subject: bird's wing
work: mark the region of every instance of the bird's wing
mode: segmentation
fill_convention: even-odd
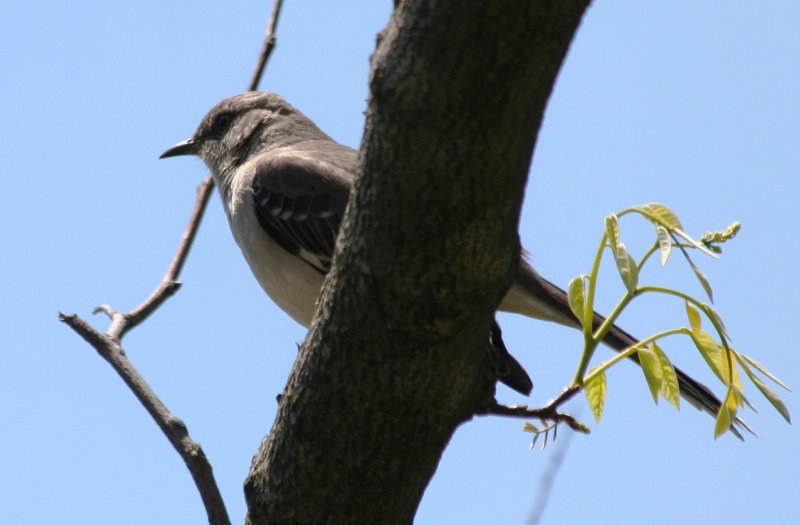
[[[321,162],[300,150],[266,155],[256,164],[251,186],[255,214],[263,230],[285,250],[299,257],[323,274],[329,270],[339,227],[354,179],[356,152],[342,146],[328,152],[333,162]],[[490,349],[497,363],[499,379],[518,392],[528,395],[533,385],[528,375],[522,367],[508,352],[502,340],[499,326],[495,320],[489,339]]]
[[[580,323],[570,309],[566,292],[541,276],[522,258],[515,277],[515,286],[524,291],[530,304],[527,308],[533,312],[529,316],[550,320],[572,327],[580,328]],[[681,396],[694,406],[716,417],[722,403],[710,389],[676,367],[675,371],[678,379]],[[605,344],[618,351],[622,351],[638,343],[637,339],[614,324],[603,339]],[[754,434],[753,430],[742,420],[737,418],[730,430],[742,440],[742,436],[737,427]],[[593,319],[593,330],[599,328],[606,319],[595,311]],[[638,356],[635,352],[629,357],[638,363]],[[520,309],[515,308],[510,310],[524,314]]]
[[[327,273],[330,267],[337,235],[355,175],[330,163],[315,161],[312,157],[289,153],[277,153],[264,156],[256,165],[252,184],[253,206],[260,225],[270,237],[284,249],[300,258],[322,273]]]

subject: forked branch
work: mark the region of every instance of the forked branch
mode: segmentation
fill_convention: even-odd
[[[94,347],[119,375],[150,414],[187,465],[203,500],[211,525],[229,525],[230,521],[210,465],[200,445],[190,438],[186,425],[169,411],[128,359],[121,343],[122,337],[130,330],[141,323],[180,287],[179,276],[194,240],[214,185],[213,179],[209,175],[198,187],[196,201],[186,229],[182,236],[175,254],[164,276],[156,288],[144,302],[130,312],[118,312],[108,305],[99,305],[93,313],[104,312],[111,320],[111,325],[105,333],[101,333],[77,315],[59,314],[59,320],[65,323]],[[254,90],[258,86],[268,59],[275,45],[275,32],[282,2],[275,0],[264,41],[248,90]]]

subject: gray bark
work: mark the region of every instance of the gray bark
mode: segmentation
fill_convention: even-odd
[[[510,283],[519,254],[517,225],[529,164],[545,105],[558,72],[588,1],[488,2],[484,0],[412,0],[399,3],[372,59],[371,93],[362,148],[362,174],[348,210],[316,320],[298,355],[272,429],[257,452],[245,488],[249,508],[248,523],[411,523],[420,499],[455,428],[472,417],[493,396],[493,374],[486,348],[492,315]]]

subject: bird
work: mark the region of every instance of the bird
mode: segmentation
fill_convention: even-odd
[[[192,137],[165,150],[159,158],[191,155],[200,157],[210,170],[219,192],[233,235],[257,281],[273,301],[292,318],[308,329],[310,325],[325,276],[330,269],[339,228],[357,175],[358,151],[337,142],[321,130],[315,123],[276,93],[250,91],[222,100],[204,116]],[[583,330],[581,324],[570,308],[566,291],[539,275],[525,256],[521,255],[509,290],[499,305],[500,310]],[[526,371],[508,352],[502,340],[499,324],[494,320],[489,338],[492,347],[500,358],[499,380],[527,396],[533,384]],[[715,417],[722,403],[710,389],[676,367],[681,396],[694,406]],[[614,324],[602,341],[616,351],[622,351],[638,343],[637,339]],[[595,311],[593,320],[595,330],[606,319]],[[732,425],[731,430],[741,438],[740,434]],[[635,352],[630,358],[638,362]]]

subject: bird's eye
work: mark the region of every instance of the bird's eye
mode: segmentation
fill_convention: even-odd
[[[231,122],[231,118],[230,114],[224,113],[217,116],[214,121],[214,127],[217,131],[221,131],[225,129]]]

